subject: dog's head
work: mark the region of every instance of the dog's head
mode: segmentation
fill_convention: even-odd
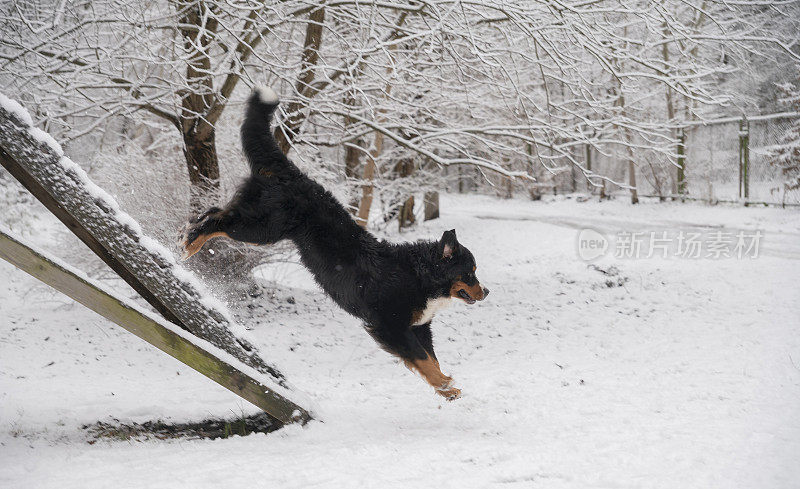
[[[461,299],[468,304],[473,304],[484,299],[490,291],[480,284],[476,275],[477,265],[471,252],[457,241],[455,230],[445,231],[438,245],[438,252],[444,277],[449,282],[449,297]]]

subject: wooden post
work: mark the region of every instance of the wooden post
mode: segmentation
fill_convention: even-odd
[[[585,148],[585,162],[587,171],[590,172],[592,171],[592,160],[591,145],[586,143]],[[590,194],[594,193],[594,187],[588,179],[586,181],[587,189],[590,193]]]
[[[439,191],[429,191],[424,193],[424,220],[426,221],[435,219],[439,218],[440,211],[439,196]]]
[[[414,195],[410,195],[404,202],[401,206],[399,210],[398,217],[398,228],[400,232],[405,228],[413,226],[416,221],[414,214],[414,208],[415,202]]]
[[[571,190],[574,194],[577,190],[577,180],[578,178],[575,169],[575,165],[570,163],[570,170],[571,186]],[[570,150],[570,154],[574,154],[574,150]]]
[[[592,156],[591,149],[592,151],[591,145],[587,144],[585,145],[586,163],[586,168],[588,171],[592,171]]]
[[[749,198],[749,122],[746,116],[743,116],[740,122],[739,127],[739,197],[743,200],[746,206]]]
[[[530,172],[534,177],[534,181],[529,184],[528,189],[529,195],[531,200],[536,201],[541,200],[541,189],[539,185],[537,167],[534,160],[534,149],[532,143],[528,142],[527,141],[526,145],[528,157],[530,164]]]
[[[683,127],[679,127],[677,130],[677,183],[677,192],[680,196],[686,193],[685,158],[685,131]]]
[[[242,372],[247,368],[235,361],[220,359],[215,353],[193,343],[178,333],[175,326],[171,327],[165,320],[146,314],[105,290],[102,286],[84,277],[78,272],[43,252],[35,249],[0,229],[0,257],[57,290],[68,296],[214,381],[265,411],[282,423],[304,422],[310,419],[309,412],[283,397],[252,375]]]

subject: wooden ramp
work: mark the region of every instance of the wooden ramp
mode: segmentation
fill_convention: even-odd
[[[304,409],[279,395],[258,379],[259,373],[203,341],[198,341],[172,324],[128,303],[78,271],[28,244],[0,228],[0,257],[15,266],[94,311],[267,412],[283,423],[298,421],[306,414]]]
[[[288,399],[292,389],[280,371],[263,359],[246,336],[244,329],[232,320],[226,310],[211,299],[203,284],[176,262],[171,251],[143,233],[137,222],[121,210],[115,200],[92,182],[81,168],[64,155],[60,147],[48,134],[33,126],[29,114],[18,104],[0,94],[0,163],[79,238],[169,322],[153,321],[144,326],[145,315],[137,316],[127,309],[114,309],[112,318],[109,304],[121,302],[112,294],[98,295],[98,286],[70,271],[7,235],[2,238],[6,250],[14,250],[16,265],[58,289],[228,388],[262,408],[278,422],[306,421],[312,417],[309,412]],[[206,341],[213,347],[232,357],[232,362],[224,361],[207,350],[202,354],[186,345],[165,349],[169,342],[181,343],[176,338],[186,340],[192,335]],[[260,381],[237,370],[233,363],[239,363],[254,371]],[[181,353],[191,352],[190,357],[204,360],[192,366]],[[171,323],[191,334],[177,333],[168,327]],[[60,282],[49,283],[51,275],[61,277]],[[39,272],[41,267],[49,269],[47,278]],[[156,337],[164,339],[160,344],[149,340]],[[264,395],[262,399],[253,393],[259,389]],[[5,251],[4,257],[12,257],[11,251]],[[145,337],[135,331],[149,331]],[[102,304],[92,304],[92,298],[99,300]],[[81,297],[72,297],[77,291],[81,291]],[[66,290],[62,290],[67,282],[71,284]],[[172,334],[163,333],[165,326]],[[28,262],[19,261],[27,255]],[[64,278],[71,274],[72,280]]]

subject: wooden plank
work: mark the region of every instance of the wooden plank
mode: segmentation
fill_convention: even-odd
[[[87,278],[79,276],[75,271],[27,245],[20,240],[0,231],[0,257],[118,325],[267,412],[281,423],[304,422],[311,418],[309,413],[299,406],[281,396],[262,383],[206,350],[194,344],[174,331],[165,323],[157,321],[127,304]]]

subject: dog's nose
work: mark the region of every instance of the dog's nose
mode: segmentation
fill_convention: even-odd
[[[483,290],[484,300],[489,294],[490,290],[488,288],[484,287],[483,286]]]

